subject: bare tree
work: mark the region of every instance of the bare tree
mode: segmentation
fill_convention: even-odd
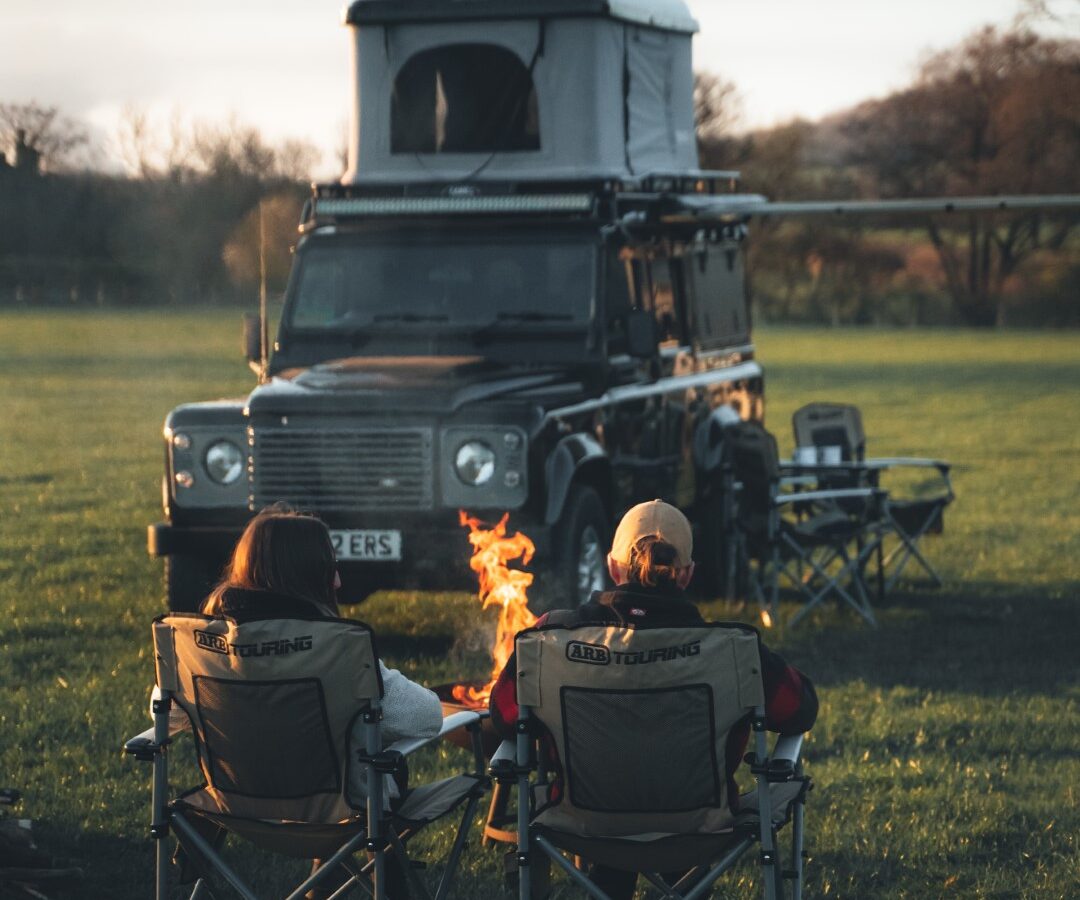
[[[735,84],[714,73],[708,72],[697,72],[694,76],[694,89],[693,96],[696,127],[699,138],[705,140],[728,136],[738,125],[742,116],[741,100]]]
[[[0,149],[12,154],[28,151],[38,156],[45,170],[59,168],[72,159],[76,151],[87,145],[89,140],[86,129],[79,123],[60,115],[58,107],[41,105],[34,100],[27,103],[0,103]]]
[[[275,158],[274,173],[279,177],[289,181],[302,182],[310,181],[321,155],[318,149],[311,142],[295,139],[286,139],[275,149]]]
[[[245,216],[229,237],[222,251],[222,258],[234,283],[243,286],[254,286],[259,282],[260,234],[265,240],[268,288],[273,294],[284,291],[291,265],[291,245],[296,242],[297,226],[302,202],[295,193],[283,193],[271,196],[263,200]],[[260,214],[264,222],[260,230]]]
[[[719,169],[730,167],[740,152],[740,143],[734,134],[742,118],[741,99],[734,84],[711,72],[696,72],[694,78],[694,89],[693,98],[699,158],[704,168]]]
[[[1080,191],[1080,62],[1080,41],[1055,41],[1024,30],[1002,33],[987,27],[956,47],[928,59],[914,87],[858,108],[850,124],[854,149],[851,160],[871,175],[870,186],[881,196],[1044,193]],[[938,255],[955,309],[968,324],[978,325],[1003,324],[1008,311],[1002,300],[1005,284],[1035,249],[1062,247],[1077,217],[1050,218],[1034,213],[992,217],[971,215],[955,226],[932,218],[925,227]]]

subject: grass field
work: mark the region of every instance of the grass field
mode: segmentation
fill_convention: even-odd
[[[954,461],[958,500],[948,512],[946,533],[925,544],[946,582],[940,590],[906,582],[885,603],[876,632],[832,611],[798,632],[768,639],[818,683],[823,706],[806,755],[816,786],[809,809],[809,895],[847,897],[1076,897],[1080,883],[1078,788],[1080,784],[1080,615],[1076,599],[1080,582],[1080,341],[1075,333],[775,330],[758,332],[759,357],[767,370],[768,423],[790,450],[790,411],[813,398],[851,401],[862,407],[872,455],[935,454]],[[159,565],[145,557],[145,526],[160,516],[160,422],[175,403],[242,394],[252,381],[239,355],[239,316],[200,313],[0,314],[0,783],[21,787],[44,842],[56,854],[78,860],[88,877],[70,896],[133,899],[151,895],[146,772],[118,752],[123,738],[145,727],[151,668],[148,620],[162,609]],[[357,612],[380,630],[390,662],[429,683],[485,672],[480,616],[468,595],[381,594]],[[500,897],[501,855],[472,842],[459,897]],[[752,896],[753,868],[743,864],[732,896]],[[426,767],[445,767],[452,751],[440,750]],[[707,614],[726,618],[735,612],[715,602]],[[256,875],[265,884],[278,872],[271,868]]]

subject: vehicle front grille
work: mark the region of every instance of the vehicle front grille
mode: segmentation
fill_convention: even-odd
[[[290,428],[256,429],[253,434],[252,496],[256,510],[280,500],[310,511],[403,510],[431,509],[433,505],[433,466],[432,431],[428,429],[303,430]]]

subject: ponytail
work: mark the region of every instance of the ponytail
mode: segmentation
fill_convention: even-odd
[[[664,541],[656,535],[645,535],[632,546],[627,568],[628,581],[651,587],[677,584],[677,578],[681,568],[677,566],[678,552],[674,546]]]

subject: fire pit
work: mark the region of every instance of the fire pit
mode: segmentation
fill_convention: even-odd
[[[447,716],[460,711],[487,710],[487,703],[469,703],[454,698],[454,690],[459,684],[447,683],[432,688],[442,703],[443,715]],[[501,739],[495,731],[489,718],[482,722],[481,736],[484,755],[490,758],[498,747]],[[455,745],[471,750],[471,738],[467,732],[459,729],[447,736],[447,740]],[[485,687],[485,682],[478,680],[461,683],[478,691]]]
[[[469,540],[474,550],[469,566],[478,574],[480,585],[479,596],[483,610],[495,605],[499,610],[496,637],[491,653],[493,664],[489,681],[475,680],[439,685],[433,689],[441,701],[444,716],[460,711],[487,709],[491,689],[513,652],[515,634],[537,622],[527,606],[527,590],[535,577],[529,572],[509,568],[508,563],[517,560],[527,566],[534,552],[533,542],[523,533],[507,534],[508,512],[493,528],[459,509],[460,524],[469,528]],[[485,846],[497,841],[515,843],[517,838],[512,826],[515,818],[507,812],[512,791],[509,785],[496,783],[484,830],[483,842]],[[490,758],[502,741],[488,718],[482,722],[481,739],[484,754]],[[470,748],[470,737],[459,730],[446,738],[455,745]]]
[[[491,527],[459,509],[459,519],[462,526],[469,528],[469,540],[474,550],[469,567],[479,575],[479,597],[483,609],[498,607],[499,613],[495,641],[491,652],[493,665],[488,682],[478,680],[438,686],[435,690],[442,702],[444,714],[463,710],[486,709],[492,686],[513,652],[515,635],[521,630],[535,624],[536,618],[528,608],[527,589],[535,577],[529,572],[509,568],[508,563],[519,559],[524,566],[528,564],[534,552],[533,542],[521,532],[508,534],[509,513],[505,513],[495,526]],[[490,756],[500,743],[489,722],[484,721],[484,751]],[[456,736],[450,739],[457,743],[461,738]]]

